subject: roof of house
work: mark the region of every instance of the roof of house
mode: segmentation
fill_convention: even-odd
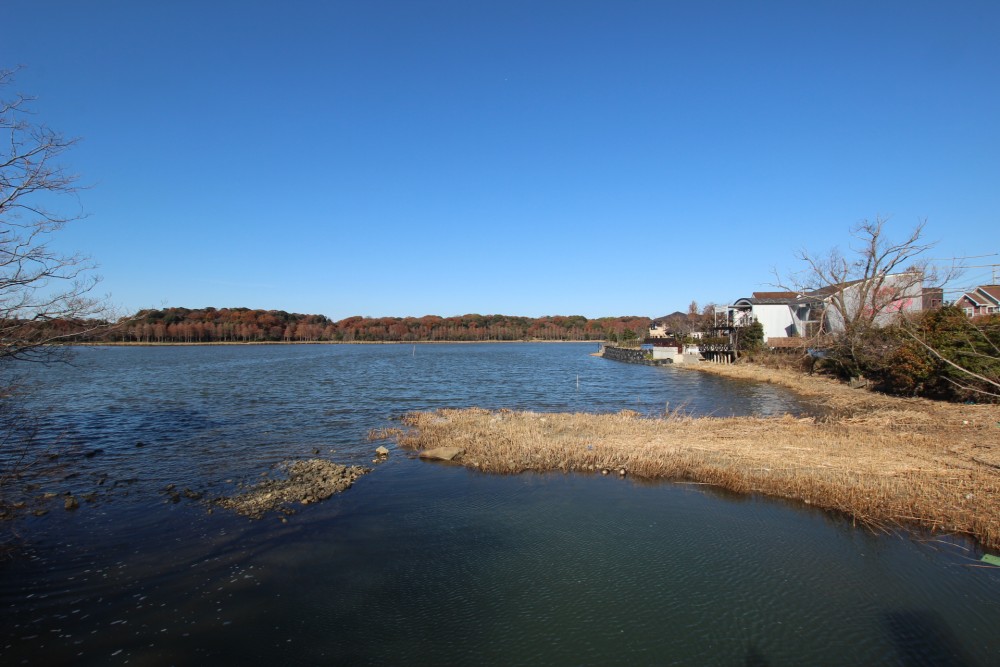
[[[964,299],[969,301],[977,306],[982,306],[985,302],[983,296],[978,294],[975,292],[966,292],[955,302],[958,303]]]
[[[984,293],[996,303],[1000,304],[1000,285],[984,285],[978,287],[977,291]]]
[[[974,291],[964,293],[958,300],[967,299],[978,306],[985,306],[993,303],[1000,304],[1000,285],[985,285],[977,287]]]
[[[852,286],[862,283],[866,279],[857,279],[836,284],[824,286],[814,290],[797,292],[788,291],[772,292],[753,292],[750,298],[745,297],[736,300],[732,305],[797,305],[814,304],[827,298]],[[912,275],[913,271],[903,271],[898,273],[881,275],[882,279],[903,275]],[[995,287],[1000,291],[1000,286],[989,286]]]
[[[808,292],[809,295],[820,298],[825,298],[829,296],[845,290],[850,287],[861,283],[863,280],[856,280],[825,286]]]
[[[752,292],[752,298],[760,301],[767,300],[779,300],[784,302],[802,297],[802,293],[789,291],[778,291],[774,292]]]
[[[754,292],[750,298],[745,297],[735,300],[734,305],[777,305],[786,305],[812,303],[816,302],[816,298],[810,294],[806,294],[794,292]]]
[[[855,285],[865,282],[866,279],[856,279],[836,284],[828,285],[806,293],[807,295],[817,297],[824,298],[830,295],[844,290]],[[883,280],[900,276],[915,275],[919,272],[911,271],[900,271],[900,272],[888,274],[879,274],[879,278]],[[867,280],[872,280],[872,277]]]

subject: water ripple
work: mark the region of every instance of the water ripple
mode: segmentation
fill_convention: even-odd
[[[89,664],[274,663],[291,664],[930,664],[991,664],[1000,651],[995,623],[1000,575],[967,566],[965,551],[866,533],[827,513],[708,489],[579,475],[486,476],[455,466],[425,464],[397,452],[344,495],[302,510],[286,524],[271,516],[258,523],[187,502],[170,503],[160,490],[170,482],[210,493],[232,488],[282,460],[322,454],[347,463],[369,463],[373,446],[364,435],[407,410],[463,406],[601,412],[635,409],[652,414],[681,406],[695,414],[772,414],[799,410],[794,397],[777,387],[752,385],[673,368],[631,366],[589,357],[594,345],[442,345],[436,346],[278,346],[82,350],[74,367],[38,368],[32,404],[43,436],[65,446],[56,493],[97,482],[112,492],[74,513],[59,510],[24,525],[32,536],[25,557],[0,564],[0,661]]]

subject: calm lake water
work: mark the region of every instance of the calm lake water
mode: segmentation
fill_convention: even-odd
[[[974,545],[941,538],[872,534],[837,516],[788,503],[728,494],[703,487],[565,474],[490,476],[452,466],[421,462],[398,450],[341,496],[302,509],[283,524],[274,515],[256,522],[191,501],[171,503],[161,490],[169,483],[210,496],[226,493],[283,460],[321,455],[346,464],[370,464],[375,445],[365,435],[410,410],[471,406],[556,411],[612,412],[627,408],[654,415],[680,407],[694,414],[778,414],[802,410],[795,397],[776,387],[733,382],[677,368],[625,365],[589,356],[596,344],[81,348],[73,366],[32,367],[33,407],[43,438],[58,438],[64,467],[41,491],[101,494],[72,513],[55,504],[50,514],[20,524],[25,546],[19,558],[0,563],[0,664],[428,664],[996,665],[1000,663],[1000,570],[976,567],[980,553]]]

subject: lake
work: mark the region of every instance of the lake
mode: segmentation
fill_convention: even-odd
[[[1000,664],[1000,570],[979,567],[976,545],[940,536],[872,533],[830,513],[781,501],[730,494],[702,486],[562,474],[486,475],[450,465],[426,463],[398,450],[341,496],[300,509],[284,523],[275,514],[257,522],[186,499],[174,504],[162,490],[170,483],[208,497],[230,492],[285,459],[323,456],[345,464],[370,465],[375,444],[366,439],[370,428],[391,426],[405,411],[474,406],[549,411],[613,412],[628,408],[653,416],[677,409],[699,415],[800,413],[804,406],[779,386],[742,383],[678,368],[621,364],[589,356],[598,346],[592,344],[304,345],[79,349],[73,364],[30,368],[31,408],[43,441],[58,440],[53,480],[38,491],[101,492],[72,513],[58,506],[17,526],[25,543],[19,557],[0,563],[0,661],[4,664],[447,664],[988,665]]]

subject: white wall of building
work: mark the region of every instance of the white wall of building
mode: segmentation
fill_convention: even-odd
[[[897,290],[900,296],[877,314],[874,320],[875,326],[885,326],[893,322],[901,312],[917,312],[922,310],[922,284],[914,279],[912,274],[898,274],[886,276],[882,290]],[[861,302],[862,292],[858,285],[851,285],[844,290],[844,300],[847,311],[852,317],[863,311]],[[832,305],[835,297],[827,297],[826,324],[829,331],[840,334],[844,329],[843,315]],[[882,305],[885,301],[884,296],[876,302]]]
[[[795,333],[795,322],[791,310],[787,304],[753,304],[752,309],[755,318],[762,325],[764,333],[764,339],[782,337],[787,337]]]

